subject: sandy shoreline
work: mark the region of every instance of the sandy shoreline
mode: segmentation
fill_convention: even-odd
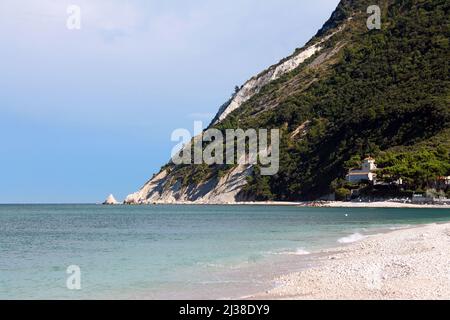
[[[327,202],[322,205],[322,207],[345,208],[420,208],[441,209],[450,209],[450,205],[432,204],[417,204],[396,202],[384,201],[382,202]]]
[[[329,300],[344,299],[361,299],[365,300],[376,299],[450,299],[450,223],[436,224],[392,231],[387,233],[369,236],[363,240],[339,248],[323,250],[320,254],[325,254],[327,258],[316,267],[280,277],[276,281],[280,285],[270,291],[252,296],[251,299],[296,299],[300,300],[323,299]]]
[[[241,205],[246,206],[281,206],[304,207],[313,207],[336,208],[411,208],[434,209],[450,209],[450,204],[417,204],[387,201],[375,202],[341,202],[337,201],[329,202],[320,201],[308,202],[286,202],[269,201],[265,202],[241,202],[219,203],[193,202],[175,202],[171,203],[163,202],[156,202],[152,204],[146,204],[149,205],[199,205],[222,206],[230,205],[237,206]]]
[[[430,204],[417,204],[397,202],[386,201],[374,202],[344,202],[334,201],[332,202],[248,202],[236,203],[236,205],[257,205],[280,206],[287,206],[310,207],[339,208],[403,208],[444,209],[450,209],[450,205]]]

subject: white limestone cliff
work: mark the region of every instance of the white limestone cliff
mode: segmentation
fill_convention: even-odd
[[[308,59],[323,49],[322,44],[333,36],[337,32],[342,31],[342,28],[337,31],[325,37],[315,44],[304,48],[282,62],[271,67],[257,76],[253,77],[245,83],[237,93],[233,97],[230,102],[220,109],[212,123],[214,126],[227,118],[229,114],[236,110],[255,95],[265,86],[271,82],[292,71],[298,67]]]
[[[179,181],[170,185],[170,175],[167,170],[164,170],[143,186],[141,190],[128,196],[124,202],[126,204],[155,204],[188,203],[211,204],[221,204],[234,203],[243,186],[246,184],[246,179],[252,172],[252,166],[248,165],[239,165],[225,176],[219,179],[216,178],[209,180],[195,188],[191,186],[187,187],[183,187]]]
[[[128,196],[124,202],[126,204],[167,204],[176,203],[225,204],[248,200],[240,198],[242,189],[247,183],[247,177],[251,175],[253,170],[252,166],[245,166],[241,165],[236,167],[223,177],[215,177],[197,186],[191,185],[183,187],[181,181],[175,179],[170,170],[163,170],[149,181],[137,192]],[[227,118],[229,114],[241,107],[244,103],[260,92],[264,86],[299,67],[303,63],[315,55],[323,51],[309,66],[315,66],[330,58],[344,46],[340,43],[333,48],[324,49],[326,46],[325,42],[339,32],[343,30],[345,25],[341,25],[336,31],[306,47],[247,81],[228,103],[219,110],[211,125],[218,124]],[[306,129],[307,123],[304,128],[300,128],[294,136],[300,135]]]

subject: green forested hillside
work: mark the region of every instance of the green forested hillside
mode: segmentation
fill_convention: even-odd
[[[256,116],[251,116],[259,97],[253,99],[224,122],[221,127],[285,127],[283,143],[280,174],[272,177],[253,177],[247,191],[255,194],[259,198],[270,198],[280,200],[312,199],[332,191],[333,181],[345,177],[346,169],[344,163],[354,156],[379,155],[379,165],[414,182],[412,187],[424,187],[427,178],[450,174],[449,141],[450,114],[449,45],[450,31],[449,12],[450,2],[443,0],[423,1],[406,0],[402,1],[383,1],[382,30],[366,30],[365,25],[367,15],[346,9],[338,10],[354,16],[350,29],[335,41],[348,41],[341,53],[338,62],[331,67],[308,70],[318,79],[305,91],[278,97],[279,106]],[[283,85],[298,75],[296,71],[266,88],[260,95],[283,93]],[[291,141],[289,133],[307,120],[311,121],[305,138],[300,141]],[[403,160],[404,171],[399,164],[398,159]],[[364,7],[362,0],[357,5]]]
[[[243,192],[243,198],[261,200],[297,200],[314,199],[330,193],[343,186],[348,163],[351,159],[375,156],[382,170],[380,174],[390,178],[403,177],[411,190],[422,190],[438,176],[450,175],[450,79],[449,74],[450,2],[446,0],[390,0],[378,1],[383,13],[381,30],[368,30],[366,26],[367,15],[365,10],[373,1],[342,1],[337,10],[316,37],[345,22],[345,28],[326,45],[331,48],[338,48],[336,55],[324,62],[316,65],[310,63],[318,56],[312,57],[297,69],[264,87],[260,92],[216,127],[222,130],[229,128],[282,128],[281,161],[280,173],[270,177],[261,177],[257,167]],[[230,167],[187,166],[182,168],[180,176],[193,178],[197,183]],[[293,138],[291,133],[302,124],[307,128],[302,136]]]

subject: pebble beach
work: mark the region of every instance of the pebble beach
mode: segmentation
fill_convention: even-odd
[[[450,223],[435,224],[405,229],[369,236],[357,242],[337,248],[324,250],[321,254],[325,257],[317,266],[297,273],[286,275],[276,279],[277,287],[269,291],[253,296],[254,299],[284,299],[307,300],[317,299],[334,300],[390,300],[405,299],[422,300],[426,299],[439,300],[445,300],[450,299]]]

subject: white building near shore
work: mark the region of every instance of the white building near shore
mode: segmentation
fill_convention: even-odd
[[[364,181],[373,182],[375,182],[376,178],[376,174],[375,172],[377,169],[376,163],[374,158],[369,157],[365,159],[364,159],[361,169],[351,169],[346,177],[348,182],[356,183]]]

